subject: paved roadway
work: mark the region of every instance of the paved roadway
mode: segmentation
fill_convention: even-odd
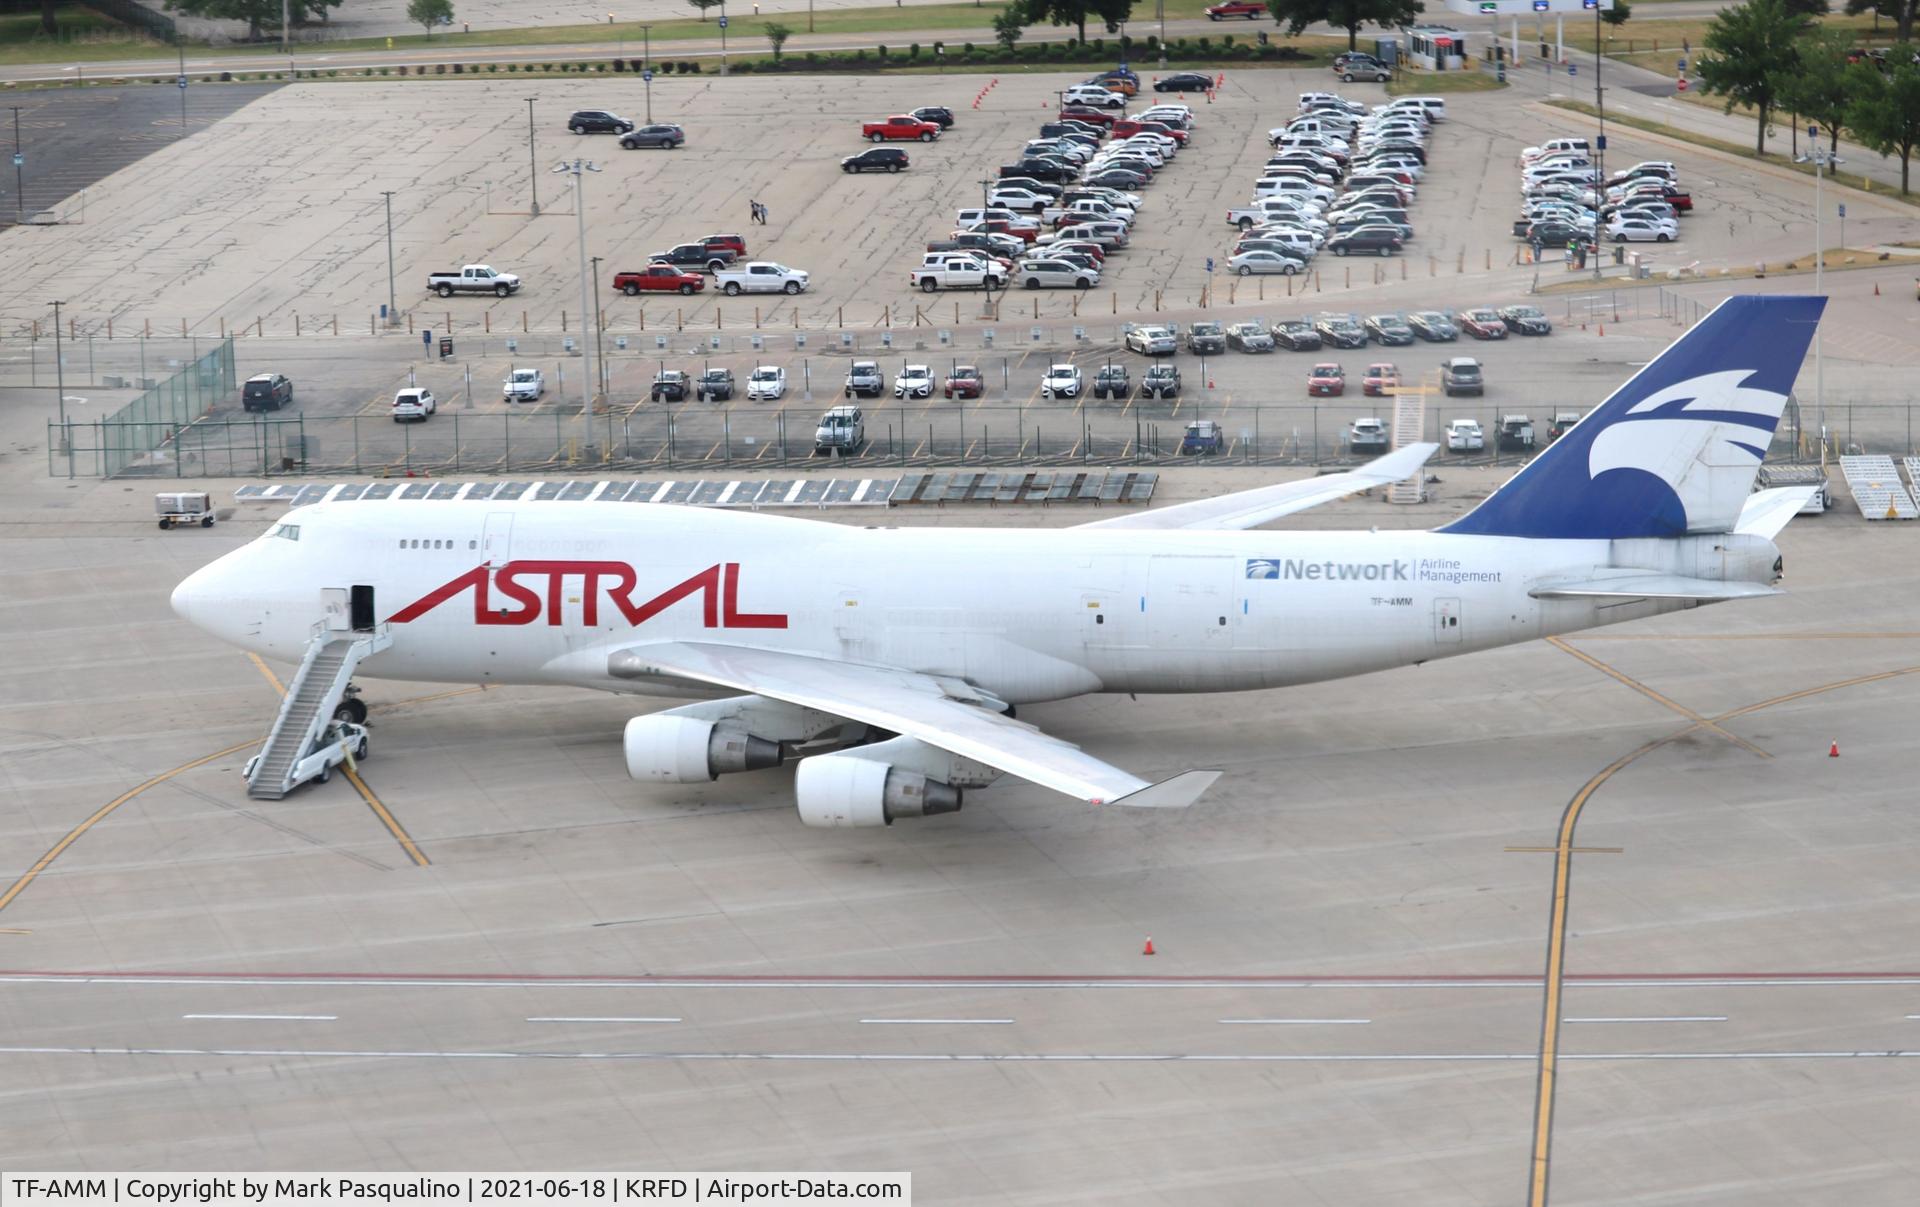
[[[1914,1181],[1915,822],[1907,806],[1913,681],[1912,566],[1886,548],[1900,532],[1838,514],[1795,524],[1783,540],[1792,595],[1597,634],[1295,691],[1169,700],[1087,700],[1034,710],[1037,724],[1151,775],[1189,764],[1228,769],[1216,791],[1183,816],[1100,813],[1012,783],[975,795],[961,814],[875,832],[812,832],[796,823],[780,771],[670,789],[638,789],[620,769],[617,730],[644,703],[563,691],[373,684],[375,756],[363,768],[379,814],[344,780],[272,804],[245,800],[237,775],[274,702],[258,668],[170,617],[165,593],[182,573],[259,531],[272,515],[249,509],[210,531],[155,532],[139,487],[45,481],[27,458],[0,469],[10,581],[0,647],[13,688],[0,708],[0,1053],[11,1156],[22,1166],[74,1168],[520,1167],[911,1168],[925,1203],[1517,1201],[1531,1172],[1543,999],[1560,1022],[1551,1172],[1555,1202],[1675,1201],[1799,1205],[1842,1190],[1852,1204],[1901,1204]],[[1542,964],[1554,840],[1567,799],[1616,758],[1678,733],[1594,793],[1578,830],[1567,977],[1550,995]],[[1438,502],[1408,511],[1357,499],[1292,525],[1431,525],[1466,505],[1468,486],[1447,483]],[[1272,472],[1170,473],[1166,499],[1272,480]],[[902,523],[1064,523],[1072,512],[901,513]],[[1691,722],[1830,685],[1722,723],[1762,758]],[[31,879],[19,878],[77,826],[80,832]]]

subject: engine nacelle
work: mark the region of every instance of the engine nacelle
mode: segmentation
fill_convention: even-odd
[[[847,754],[825,754],[800,760],[795,783],[796,803],[803,823],[818,827],[860,827],[890,825],[896,818],[925,816],[958,811],[963,803],[961,789],[888,764]]]
[[[636,717],[627,722],[622,741],[629,776],[640,781],[688,783],[708,782],[725,773],[764,769],[780,765],[782,756],[780,744],[711,721],[668,713]]]

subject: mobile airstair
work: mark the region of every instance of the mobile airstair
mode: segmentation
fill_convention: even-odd
[[[1391,449],[1395,451],[1425,439],[1426,397],[1431,388],[1423,381],[1419,384],[1394,387],[1391,391],[1393,404],[1391,435]],[[1408,478],[1390,485],[1387,492],[1388,502],[1395,504],[1416,504],[1424,501],[1426,471],[1423,467]]]
[[[1839,458],[1841,470],[1851,493],[1865,520],[1891,519],[1912,520],[1920,517],[1920,512],[1899,476],[1892,457],[1885,455],[1846,455]]]
[[[330,778],[332,769],[350,756],[365,757],[368,741],[364,727],[334,716],[348,693],[349,682],[362,661],[392,645],[391,629],[385,624],[368,631],[345,630],[318,625],[298,671],[288,686],[279,714],[260,752],[247,764],[245,773],[249,798],[281,799],[306,780]]]

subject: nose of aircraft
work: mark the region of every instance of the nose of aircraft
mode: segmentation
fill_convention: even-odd
[[[193,613],[197,598],[200,594],[205,571],[201,569],[180,582],[173,591],[170,598],[171,606],[176,615],[190,623],[194,623],[195,617]]]

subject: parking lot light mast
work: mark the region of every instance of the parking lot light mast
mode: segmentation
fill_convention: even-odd
[[[22,152],[19,115],[21,106],[12,106],[14,131],[14,163],[16,174],[16,202],[19,222],[24,223],[24,195],[23,172],[24,157]]]
[[[1796,162],[1811,162],[1815,167],[1815,294],[1824,297],[1823,278],[1824,255],[1822,221],[1822,184],[1824,168],[1837,166],[1842,159],[1820,147],[1821,128],[1817,124],[1809,126],[1809,146],[1807,154],[1796,158]],[[1824,406],[1823,364],[1820,327],[1816,325],[1814,333],[1815,384],[1818,433],[1821,447],[1821,463],[1824,468],[1826,458],[1826,428]]]
[[[1604,207],[1606,184],[1604,161],[1606,145],[1605,122],[1601,64],[1604,54],[1601,25],[1602,17],[1601,0],[1583,0],[1594,8],[1595,16],[1595,41],[1594,64],[1595,102],[1598,126],[1595,160],[1597,182],[1595,218],[1595,233],[1593,253],[1595,262],[1593,276],[1596,281],[1600,280],[1602,273],[1600,250],[1600,210]]]
[[[608,372],[604,351],[602,310],[598,271],[598,267],[603,257],[591,257],[593,295],[594,327],[593,335],[596,357],[599,363],[598,389],[603,398],[608,392]]]
[[[180,95],[181,115],[181,139],[185,138],[187,134],[186,75],[184,63],[184,42],[177,42],[178,66],[177,86]]]
[[[996,316],[992,294],[992,276],[990,271],[983,275],[984,316],[990,320]],[[992,187],[995,182],[992,178],[983,178],[980,182],[982,189],[982,214],[991,208],[989,200]],[[983,255],[983,259],[991,269],[992,261]]]
[[[646,122],[650,126],[653,121],[651,113],[651,80],[652,76],[650,58],[650,24],[642,24],[643,40],[643,78],[645,90]]]
[[[57,300],[52,303],[54,315],[54,333],[56,349],[56,388],[58,408],[58,419],[61,430],[61,442],[67,453],[69,478],[74,477],[74,452],[70,430],[65,412],[64,373],[61,333],[61,308],[65,303]]]
[[[387,314],[387,324],[391,325],[397,322],[397,303],[395,291],[395,281],[391,201],[394,191],[383,191],[382,195],[385,201],[387,236],[387,246],[389,265],[389,308]]]
[[[535,133],[533,104],[537,97],[531,96],[525,98],[528,107],[529,123],[528,128],[530,172],[530,182],[532,191],[531,216],[538,217],[540,213],[537,189],[537,160],[535,156]]]
[[[588,316],[592,309],[589,303],[587,259],[584,248],[585,233],[584,210],[584,175],[588,172],[600,172],[598,166],[582,158],[558,164],[552,171],[570,175],[573,180],[578,236],[577,248],[581,299],[581,322],[583,326],[589,321]],[[583,338],[582,349],[585,372],[582,387],[583,413],[591,413],[592,402],[585,382],[593,379],[595,368],[591,342]]]

